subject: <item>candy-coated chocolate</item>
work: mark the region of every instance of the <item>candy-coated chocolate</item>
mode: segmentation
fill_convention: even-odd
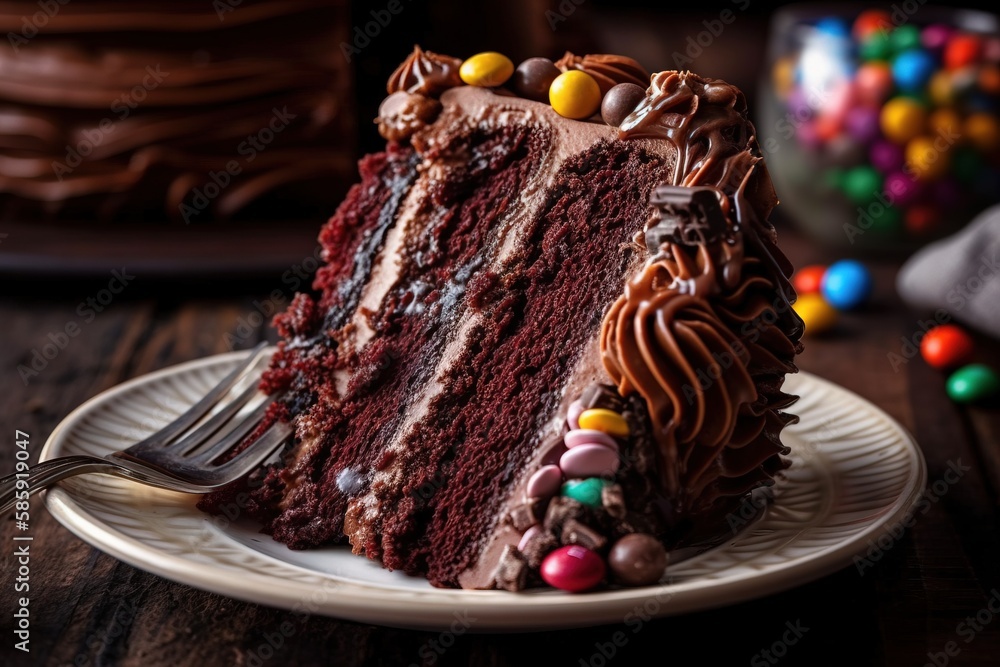
[[[567,432],[564,436],[564,442],[567,448],[571,448],[587,444],[595,444],[602,445],[618,451],[618,443],[612,436],[604,432],[593,429],[578,429]]]
[[[948,71],[944,70],[939,70],[930,79],[927,90],[931,100],[936,104],[942,106],[946,106],[954,103],[955,89],[953,84],[952,77]]]
[[[957,367],[967,363],[971,360],[974,352],[974,342],[970,335],[960,326],[949,324],[945,324],[932,329],[925,334],[920,344],[920,353],[927,364],[938,369],[944,369]]]
[[[924,28],[921,33],[921,43],[923,47],[931,51],[936,52],[941,51],[954,33],[954,29],[950,26],[938,23],[929,25]]]
[[[592,588],[599,584],[605,576],[606,568],[604,561],[597,553],[579,545],[567,545],[550,552],[543,560],[540,567],[540,573],[543,580],[552,587],[571,592],[581,592]]]
[[[819,19],[815,25],[816,30],[825,34],[837,37],[848,37],[851,33],[851,29],[846,21],[838,17],[829,16]]]
[[[917,91],[923,88],[935,70],[935,63],[933,58],[927,51],[912,49],[899,53],[893,61],[892,68],[894,81],[899,88],[906,91]]]
[[[635,83],[622,83],[614,86],[606,94],[601,104],[601,114],[604,121],[612,127],[619,127],[626,117],[635,110],[646,95],[645,89]]]
[[[628,438],[630,429],[628,423],[623,416],[618,413],[611,410],[599,408],[594,408],[583,412],[580,416],[579,421],[581,429],[592,429],[604,432],[615,437],[624,438]]]
[[[948,378],[946,386],[948,395],[953,401],[961,403],[973,403],[990,398],[1000,393],[1000,378],[994,370],[983,364],[971,364],[962,367],[957,370]]]
[[[883,184],[883,178],[875,168],[867,165],[859,165],[845,172],[842,185],[845,195],[853,202],[863,205],[873,201],[882,192]]]
[[[567,415],[567,422],[570,429],[579,429],[579,417],[584,410],[583,405],[579,399],[572,402],[568,408]]]
[[[572,499],[584,505],[592,507],[602,507],[602,491],[607,483],[602,479],[593,477],[585,479],[570,480],[564,483],[561,488],[561,495]]]
[[[860,13],[855,20],[852,27],[852,34],[856,40],[863,41],[870,35],[875,32],[880,31],[884,26],[893,24],[890,14],[884,11],[878,10],[865,10]]]
[[[963,136],[978,150],[983,153],[989,153],[1000,147],[1000,126],[995,116],[985,113],[975,113],[968,116],[965,121]]]
[[[860,49],[860,55],[865,60],[887,60],[892,53],[893,48],[888,34],[882,30],[877,30],[870,33],[862,43]]]
[[[608,555],[608,566],[615,581],[626,586],[643,586],[657,583],[664,574],[668,560],[666,551],[660,541],[653,536],[645,533],[633,533],[622,537],[613,545]]]
[[[606,446],[594,444],[585,444],[568,449],[560,458],[559,466],[565,476],[570,478],[607,477],[613,476],[620,466],[620,460],[618,452]]]
[[[908,174],[901,171],[891,173],[886,176],[884,190],[887,196],[891,196],[893,201],[902,206],[905,206],[914,202],[920,196],[920,186],[916,180]]]
[[[887,173],[900,170],[904,164],[904,156],[902,147],[897,144],[883,140],[879,140],[872,145],[869,151],[869,159],[874,167],[883,173]]]
[[[920,48],[921,42],[921,36],[919,28],[911,24],[904,24],[892,31],[889,35],[890,44],[895,53],[899,53],[907,50]]]
[[[548,58],[535,57],[523,61],[517,68],[514,73],[513,85],[516,92],[523,97],[541,102],[547,102],[551,84],[561,72]]]
[[[820,293],[807,293],[799,297],[793,307],[795,311],[802,320],[805,326],[805,334],[810,336],[820,334],[832,328],[835,324],[838,316],[836,309],[829,305]]]
[[[974,63],[980,56],[982,49],[982,41],[978,36],[966,33],[954,35],[948,42],[943,53],[943,60],[946,67],[950,69],[957,69]]]
[[[526,488],[526,494],[528,498],[546,498],[551,497],[557,494],[562,483],[562,472],[559,466],[553,465],[547,465],[538,469],[529,479]]]
[[[851,136],[860,142],[867,143],[875,139],[879,134],[879,111],[871,107],[859,106],[848,111],[844,120],[844,126]]]
[[[893,85],[893,73],[889,65],[880,61],[864,62],[856,71],[854,81],[855,89],[860,99],[870,105],[881,104],[891,93]]]
[[[542,529],[536,524],[529,527],[522,536],[517,546],[519,551],[524,552],[528,545],[537,535],[541,533]]]
[[[913,138],[906,146],[905,153],[907,172],[914,175],[919,181],[931,181],[941,177],[948,171],[950,156],[948,150],[939,150],[934,137],[921,136]]]
[[[597,112],[601,104],[601,93],[598,83],[588,74],[579,70],[571,70],[562,73],[552,81],[549,91],[549,101],[552,107],[559,115],[573,119],[587,119]]]
[[[830,265],[824,275],[821,287],[821,292],[823,296],[830,305],[841,310],[849,310],[857,307],[866,302],[871,293],[873,284],[871,276],[867,268],[860,262],[848,259],[839,261]]]
[[[919,135],[924,131],[926,124],[926,113],[923,105],[911,98],[905,97],[895,97],[887,102],[881,110],[880,123],[883,134],[892,141],[901,144],[905,143]]]
[[[796,291],[800,295],[815,293],[820,290],[822,278],[826,270],[826,265],[808,265],[797,270],[792,277],[792,284]]]
[[[939,226],[941,219],[941,214],[939,210],[933,206],[928,204],[916,204],[907,208],[905,215],[905,226],[908,232],[915,236],[922,236],[931,233]]]
[[[459,70],[459,74],[462,81],[469,85],[483,87],[495,87],[503,85],[511,76],[514,71],[514,66],[511,60],[499,52],[484,52],[475,55],[463,62]]]

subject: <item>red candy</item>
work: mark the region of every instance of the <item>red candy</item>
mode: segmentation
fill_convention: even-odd
[[[852,34],[859,42],[863,42],[869,35],[885,26],[893,26],[892,17],[887,12],[876,10],[867,10],[858,15],[852,27]]]
[[[540,573],[544,581],[553,587],[572,592],[581,592],[592,588],[598,584],[604,579],[606,568],[604,561],[597,553],[579,545],[567,545],[554,550],[545,557],[540,568]]]
[[[971,360],[974,348],[973,340],[961,327],[954,325],[942,325],[932,329],[925,334],[920,345],[920,352],[925,361],[934,368],[943,369],[960,366]]]
[[[819,292],[822,279],[826,271],[826,267],[822,265],[810,265],[802,268],[795,272],[792,278],[792,284],[798,294],[806,294]]]
[[[950,40],[945,48],[944,55],[944,63],[948,69],[958,69],[974,63],[979,57],[982,51],[982,42],[979,37],[969,34],[961,34],[955,36]]]

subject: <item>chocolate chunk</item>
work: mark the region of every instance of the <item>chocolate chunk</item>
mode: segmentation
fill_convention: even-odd
[[[622,398],[618,393],[616,388],[610,385],[596,384],[592,384],[585,389],[580,398],[581,405],[585,410],[597,408],[608,409],[619,413],[623,412],[625,406]]]
[[[620,83],[610,89],[602,101],[601,112],[602,117],[607,124],[613,127],[619,127],[626,117],[635,110],[646,95],[646,91],[641,87],[632,83]]]
[[[555,535],[546,530],[539,530],[524,546],[522,553],[530,568],[537,569],[546,555],[560,545]]]
[[[608,555],[608,565],[616,581],[627,586],[641,586],[655,584],[663,576],[668,560],[666,551],[660,541],[651,535],[642,533],[638,533],[624,536],[615,543]]]
[[[528,561],[513,545],[507,545],[501,555],[495,576],[495,583],[497,588],[509,591],[519,591],[525,589],[528,571]]]
[[[526,531],[529,527],[538,523],[539,519],[539,504],[537,500],[521,504],[512,509],[509,515],[511,525],[518,531],[522,533]]]
[[[569,498],[568,497],[556,497],[551,500],[544,519],[543,524],[546,528],[554,531],[559,532],[566,521],[570,519],[580,519],[586,515],[587,508],[578,502]]]
[[[564,545],[569,544],[574,544],[582,546],[592,550],[600,550],[607,542],[607,538],[588,526],[574,519],[568,519],[563,526],[561,536],[561,541]]]
[[[440,102],[434,99],[418,94],[412,94],[404,92],[395,92],[387,97],[379,107],[379,115],[377,119],[380,134],[386,139],[400,141],[408,138],[435,120],[442,109]]]
[[[513,77],[515,91],[523,97],[540,102],[549,102],[549,89],[553,80],[560,74],[560,70],[549,59],[536,57],[527,59],[518,66]]]
[[[602,505],[609,515],[617,519],[623,519],[626,515],[626,509],[623,492],[621,486],[617,484],[607,484],[601,489]]]

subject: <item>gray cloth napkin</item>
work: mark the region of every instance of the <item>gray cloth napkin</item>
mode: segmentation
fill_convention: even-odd
[[[915,309],[942,310],[957,320],[1000,339],[1000,204],[983,212],[961,231],[952,236],[929,245],[912,256],[903,266],[897,278],[897,289],[902,299]]]

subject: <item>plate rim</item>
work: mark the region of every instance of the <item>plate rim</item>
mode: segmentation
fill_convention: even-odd
[[[550,630],[621,622],[631,610],[653,598],[658,601],[655,617],[670,616],[712,609],[772,595],[826,576],[845,567],[867,547],[870,538],[898,525],[922,495],[928,476],[923,454],[910,432],[881,408],[856,393],[812,373],[799,371],[799,376],[841,393],[861,404],[897,431],[911,463],[907,480],[888,511],[850,539],[822,549],[804,560],[796,559],[769,571],[741,573],[709,585],[698,579],[682,582],[573,595],[552,591],[511,592],[450,589],[402,590],[350,581],[290,563],[282,563],[333,583],[336,600],[313,604],[313,609],[302,611],[304,602],[316,588],[301,581],[281,580],[278,587],[274,577],[248,572],[237,573],[230,567],[195,561],[166,552],[117,530],[76,503],[70,490],[57,486],[43,492],[45,507],[65,528],[91,546],[137,568],[178,583],[252,603],[305,613],[420,630],[447,630],[460,610],[474,615],[477,620],[469,632]],[[52,430],[40,454],[39,461],[49,459],[75,425],[97,407],[144,384],[214,364],[230,363],[246,355],[246,351],[234,351],[188,361],[132,378],[97,394],[73,410]],[[696,595],[707,589],[720,595]],[[256,551],[261,558],[275,558]]]

